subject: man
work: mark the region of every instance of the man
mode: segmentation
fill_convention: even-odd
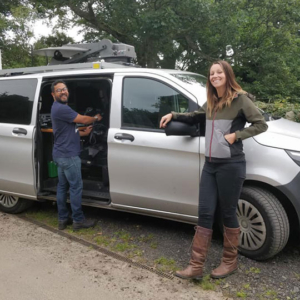
[[[58,167],[57,205],[58,209],[58,217],[59,223],[58,228],[61,230],[65,229],[67,225],[73,224],[73,229],[78,230],[82,228],[86,228],[95,227],[96,221],[89,221],[85,219],[82,209],[82,190],[83,186],[81,174],[81,160],[79,156],[80,152],[80,136],[89,136],[93,126],[89,126],[85,129],[79,132],[76,128],[76,123],[87,124],[92,124],[95,120],[100,121],[102,118],[100,114],[95,115],[94,117],[81,115],[77,113],[68,106],[69,93],[66,84],[61,80],[57,80],[51,84],[51,90],[54,101],[51,110],[51,116],[53,127],[54,140],[53,155],[53,159]],[[70,192],[70,198],[73,221],[69,216],[69,212],[66,204],[68,187]]]

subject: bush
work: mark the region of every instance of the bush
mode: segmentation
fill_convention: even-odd
[[[293,121],[300,122],[300,101],[294,102],[296,101],[289,101],[289,99],[282,99],[280,100],[276,100],[273,102],[268,103],[260,101],[256,101],[255,104],[261,109],[270,114],[274,117],[281,117],[289,119]],[[291,113],[290,112],[294,112],[294,115]],[[286,114],[289,113],[288,115]]]

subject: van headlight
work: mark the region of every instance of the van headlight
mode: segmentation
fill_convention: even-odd
[[[285,150],[287,153],[292,159],[296,164],[300,166],[300,152],[293,151],[287,150]]]

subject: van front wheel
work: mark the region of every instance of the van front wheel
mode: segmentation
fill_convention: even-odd
[[[0,211],[7,213],[10,213],[15,214],[20,213],[24,211],[28,208],[33,204],[33,201],[25,199],[22,199],[18,197],[10,195],[2,194],[0,194]]]
[[[285,246],[288,240],[290,231],[288,217],[283,207],[277,198],[272,194],[266,190],[261,188],[247,186],[243,188],[237,209],[237,216],[240,224],[241,232],[239,243],[239,249],[242,254],[250,258],[258,260],[264,260],[272,257],[281,251]]]

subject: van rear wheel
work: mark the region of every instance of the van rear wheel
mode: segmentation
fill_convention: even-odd
[[[240,224],[241,232],[239,243],[239,249],[242,254],[250,258],[257,260],[264,260],[272,257],[281,251],[285,246],[288,240],[290,229],[287,215],[283,207],[277,198],[268,191],[261,188],[247,186],[243,188],[237,209],[237,216]]]
[[[4,194],[0,194],[0,209],[2,212],[15,214],[20,213],[24,211],[28,208],[33,205],[34,202],[30,200],[20,198],[15,196]]]

